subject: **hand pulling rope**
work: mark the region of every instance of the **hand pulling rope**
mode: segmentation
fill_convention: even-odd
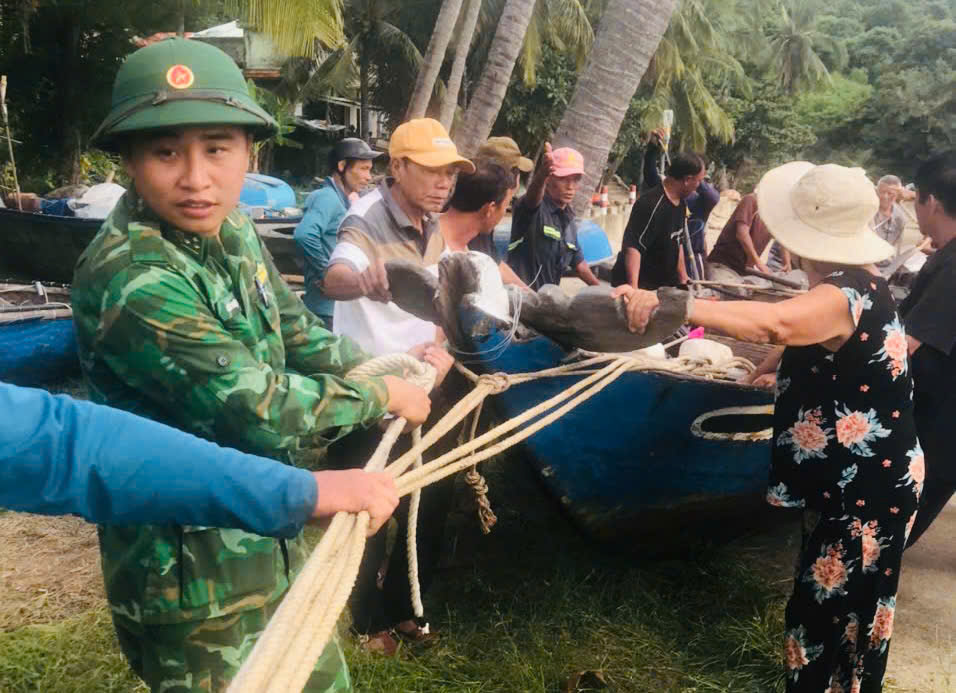
[[[657,360],[637,353],[599,355],[534,373],[478,375],[457,363],[456,368],[475,384],[474,389],[463,397],[424,435],[417,428],[411,449],[386,466],[387,457],[405,425],[404,418],[392,421],[365,469],[382,470],[394,477],[401,496],[418,493],[425,486],[470,467],[477,473],[476,465],[527,438],[602,390],[627,371],[655,371],[709,377],[727,377],[732,369],[754,370],[754,364],[740,357],[716,366],[707,361],[688,359]],[[365,514],[338,513],[290,589],[228,690],[232,692],[283,693],[301,691],[329,640],[355,582],[365,544],[369,517]],[[481,405],[487,396],[503,392],[512,386],[542,377],[585,376],[558,394],[475,438]],[[400,354],[373,359],[350,372],[347,377],[355,379],[405,370],[412,374],[404,376],[429,390],[434,379],[434,370],[410,356]],[[474,418],[469,442],[423,465],[422,453],[471,413]],[[416,520],[409,512],[409,571],[418,557],[413,543]],[[421,602],[413,587],[416,614],[421,614]],[[417,587],[417,575],[411,576],[411,583]],[[519,432],[510,433],[527,423]]]

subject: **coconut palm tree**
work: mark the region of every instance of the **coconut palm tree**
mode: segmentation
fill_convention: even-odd
[[[556,145],[573,147],[583,154],[585,161],[585,176],[573,205],[582,212],[605,167],[611,146],[616,138],[629,104],[666,30],[678,0],[610,0],[598,26],[595,42],[585,68],[579,77],[574,94],[554,138]]]
[[[641,119],[646,131],[658,127],[664,110],[671,109],[675,112],[675,127],[678,134],[678,146],[703,151],[709,136],[724,142],[732,142],[734,134],[733,121],[720,105],[709,87],[709,83],[730,83],[747,93],[749,85],[743,68],[733,55],[734,47],[731,43],[731,32],[723,22],[724,17],[734,13],[734,4],[723,0],[682,0],[672,16],[666,32],[642,80],[642,93],[649,91],[649,103]]]
[[[278,2],[271,0],[229,0],[226,5],[228,10],[242,17],[245,22],[268,35],[280,52],[292,56],[314,57],[324,49],[339,47],[344,42],[343,11],[343,0],[285,0]]]
[[[419,118],[424,116],[430,101],[436,80],[443,61],[460,13],[463,0],[443,0],[423,61],[405,116],[406,119]]]
[[[604,0],[536,0],[530,23],[526,32],[517,63],[519,74],[526,85],[533,86],[536,78],[536,70],[540,62],[544,44],[549,43],[560,52],[574,55],[579,69],[583,67],[593,41],[593,30],[589,16],[599,16]],[[484,0],[478,26],[479,40],[474,51],[479,55],[488,53],[491,38],[504,4],[504,0]]]
[[[363,137],[369,132],[369,96],[371,88],[398,55],[403,63],[416,71],[420,68],[423,58],[412,38],[391,21],[400,8],[389,0],[346,0],[343,14],[346,40],[325,55],[302,89],[303,94],[322,95],[333,93],[345,96],[354,96],[357,88],[361,106],[360,131]]]
[[[482,6],[482,0],[468,0],[467,5],[460,19],[457,39],[454,49],[454,58],[442,102],[439,118],[440,121],[450,132],[457,106],[458,97],[469,51],[474,37],[475,31]]]
[[[822,81],[830,81],[829,71],[815,49],[824,47],[834,50],[838,56],[846,53],[843,44],[823,34],[816,29],[818,10],[817,3],[804,0],[786,0],[780,7],[780,22],[770,30],[770,44],[772,52],[772,66],[778,73],[780,86],[791,94],[805,87],[810,87]]]
[[[461,128],[456,133],[456,140],[460,150],[467,155],[473,154],[488,136],[502,103],[537,0],[506,0],[481,77],[466,111]]]

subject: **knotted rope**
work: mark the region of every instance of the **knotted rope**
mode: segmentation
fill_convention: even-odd
[[[718,365],[691,359],[658,360],[636,353],[622,354],[601,354],[576,362],[533,373],[478,375],[456,362],[456,368],[474,383],[474,388],[457,403],[425,434],[417,433],[412,448],[386,467],[387,456],[405,425],[404,418],[392,421],[365,469],[384,471],[394,477],[401,497],[416,492],[427,485],[476,465],[523,441],[608,386],[627,371],[656,371],[707,377],[727,377],[730,370],[742,368],[752,373],[755,365],[742,358]],[[229,688],[229,692],[280,693],[301,691],[329,640],[355,581],[364,548],[369,518],[366,512],[337,514]],[[505,391],[512,386],[543,377],[584,376],[560,393],[477,437],[423,465],[422,453],[471,413],[475,411],[474,434],[478,411],[486,397]],[[360,378],[406,369],[424,381],[435,376],[424,364],[405,354],[376,358],[349,373],[348,378]],[[409,518],[410,536],[414,522]],[[410,566],[414,551],[409,552]]]

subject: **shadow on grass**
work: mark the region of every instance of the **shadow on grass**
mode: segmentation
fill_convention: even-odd
[[[760,564],[760,552],[746,549],[740,541],[718,547],[705,541],[669,548],[680,558],[652,559],[623,547],[597,547],[570,525],[516,454],[485,466],[499,523],[488,537],[481,536],[471,512],[461,511],[450,519],[448,562],[426,600],[426,614],[441,631],[439,644],[419,652],[404,646],[398,657],[389,660],[350,648],[348,655],[358,691],[520,691],[557,693],[571,675],[586,670],[601,671],[614,691],[656,691],[771,691],[783,689],[783,663],[779,654],[783,628],[783,607],[789,585],[778,573]]]

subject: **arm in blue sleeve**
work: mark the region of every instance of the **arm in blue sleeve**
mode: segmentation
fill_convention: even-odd
[[[0,383],[0,411],[5,412],[0,428],[0,507],[42,514],[76,514],[89,521],[104,524],[175,524],[242,528],[263,535],[292,537],[310,517],[317,501],[317,487],[312,473],[267,459],[224,448],[172,428],[117,410],[37,390]]]

